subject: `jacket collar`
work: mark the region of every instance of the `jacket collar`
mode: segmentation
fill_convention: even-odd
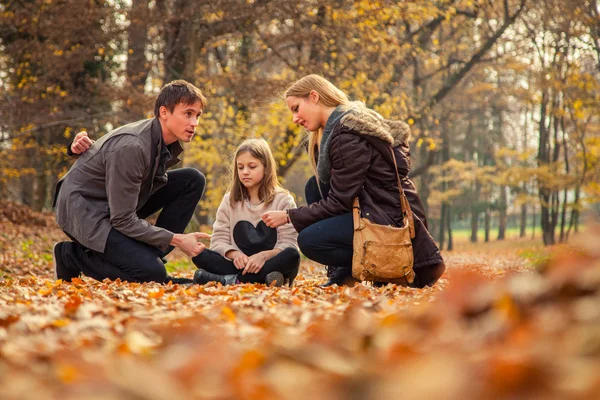
[[[361,102],[351,102],[346,106],[348,111],[341,119],[340,124],[355,131],[357,134],[379,138],[395,147],[410,140],[410,129],[409,125],[402,121],[392,120],[387,120],[375,111],[368,108]]]
[[[163,145],[162,130],[159,120],[155,117],[152,122],[151,129],[152,142],[157,144],[157,149],[158,151],[156,156],[160,157],[162,145]],[[183,148],[178,140],[169,145],[169,150],[173,158],[167,163],[167,168],[168,168],[178,163],[181,160],[177,157],[183,152]]]

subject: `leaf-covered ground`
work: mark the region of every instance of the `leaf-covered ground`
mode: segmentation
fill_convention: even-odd
[[[586,398],[600,392],[600,232],[590,229],[576,249],[561,247],[540,272],[534,271],[517,242],[480,246],[444,254],[449,269],[436,287],[419,290],[389,285],[378,289],[365,284],[323,289],[315,285],[325,279],[322,267],[305,260],[294,287],[271,288],[264,285],[194,286],[98,282],[85,278],[69,283],[52,280],[52,244],[64,238],[51,217],[5,202],[0,209],[0,386],[3,399],[48,398],[77,399],[217,399],[240,398],[250,399],[443,398]],[[191,276],[193,269],[183,255],[174,253],[167,264],[175,276]]]

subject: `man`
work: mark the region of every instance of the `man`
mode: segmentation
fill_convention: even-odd
[[[189,142],[192,138],[206,101],[200,90],[186,81],[178,80],[165,85],[161,90],[155,102],[154,118],[135,122],[116,129],[93,142],[85,135],[79,135],[70,147],[70,153],[81,154],[69,171],[57,184],[54,202],[58,224],[73,241],[57,243],[54,247],[55,278],[69,281],[82,273],[100,281],[106,278],[138,282],[166,282],[168,278],[162,258],[176,246],[190,257],[198,255],[205,247],[198,239],[211,237],[199,232],[183,234],[204,191],[206,178],[196,169],[182,168],[167,172],[168,168],[180,160],[176,157],[183,151],[179,141]],[[142,219],[162,209],[155,226]]]

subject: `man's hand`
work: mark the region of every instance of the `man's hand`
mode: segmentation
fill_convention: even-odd
[[[257,273],[261,270],[265,263],[267,259],[265,252],[260,252],[249,257],[246,266],[242,272],[242,275],[245,275],[247,273]]]
[[[231,259],[233,261],[234,265],[237,269],[241,269],[245,268],[249,258],[242,252],[238,250],[231,250],[226,253],[226,257]]]
[[[200,239],[209,238],[212,236],[206,233],[196,232],[187,234],[174,234],[173,238],[170,244],[177,247],[190,257],[194,257],[201,253],[206,247],[204,244],[199,242]]]
[[[70,147],[73,154],[79,155],[87,151],[94,142],[88,136],[87,132],[83,131],[77,134],[74,139]]]
[[[264,213],[261,218],[268,227],[275,228],[285,224],[288,222],[288,215],[286,211],[269,211]]]

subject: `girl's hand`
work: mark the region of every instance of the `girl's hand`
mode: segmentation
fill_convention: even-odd
[[[261,270],[265,263],[267,258],[264,252],[260,252],[249,257],[245,268],[242,273],[244,275],[247,273],[257,273]]]
[[[288,216],[286,211],[269,211],[264,213],[261,218],[268,227],[275,228],[285,224],[288,222]]]
[[[232,250],[234,251],[227,252],[226,256],[232,260],[234,264],[234,266],[238,269],[244,269],[247,264],[249,258],[242,252],[237,250]]]

